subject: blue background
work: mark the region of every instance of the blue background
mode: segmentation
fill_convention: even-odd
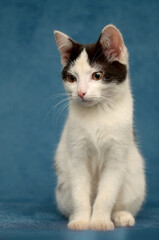
[[[63,106],[60,104],[52,109],[63,97],[54,97],[55,94],[64,92],[61,76],[60,56],[56,46],[53,34],[53,30],[57,29],[71,36],[74,40],[84,43],[95,42],[104,26],[110,23],[115,24],[122,33],[130,55],[130,72],[132,88],[135,102],[135,127],[140,148],[145,158],[147,181],[147,196],[145,205],[138,218],[136,227],[129,230],[118,229],[113,233],[106,233],[108,239],[116,236],[132,239],[137,236],[142,236],[143,231],[150,230],[151,236],[159,233],[157,229],[159,221],[159,182],[158,178],[159,170],[159,99],[158,95],[159,87],[159,46],[158,42],[159,36],[159,1],[155,0],[129,0],[115,0],[111,1],[105,0],[60,0],[56,1],[46,0],[0,0],[0,122],[0,231],[13,232],[17,230],[25,232],[25,229],[36,232],[49,230],[48,238],[63,231],[75,238],[104,237],[103,233],[97,233],[89,232],[77,234],[66,230],[66,220],[62,218],[56,209],[54,190],[56,180],[53,168],[53,157],[67,113],[67,110],[60,114],[59,108]]]

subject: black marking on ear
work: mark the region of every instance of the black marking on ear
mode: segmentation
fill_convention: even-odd
[[[73,43],[73,47],[69,58],[71,61],[71,62],[75,61],[80,54],[84,48],[84,45],[83,44],[79,44],[79,43],[73,41],[72,40],[72,39],[69,40],[72,41],[72,45]]]
[[[104,78],[103,81],[107,83],[114,82],[118,83],[122,83],[126,78],[127,73],[127,69],[126,65],[121,63],[118,61],[109,62],[106,57],[103,51],[102,46],[99,41],[95,44],[89,44],[85,46],[86,52],[87,52],[90,65],[94,65],[96,64],[100,66],[101,67],[104,74]]]
[[[62,76],[63,80],[67,80],[66,79],[70,65],[72,65],[81,53],[84,48],[84,45],[82,44],[77,43],[73,41],[71,40],[73,39],[68,39],[72,42],[73,46],[71,52],[70,50],[69,58],[67,62],[67,65],[63,68],[62,72]]]

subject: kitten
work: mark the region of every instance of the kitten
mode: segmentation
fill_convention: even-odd
[[[108,25],[103,29],[98,41],[94,44],[83,45],[76,42],[62,32],[55,31],[55,37],[61,56],[61,60],[63,67],[62,73],[63,83],[70,100],[68,117],[56,152],[55,160],[55,164],[58,180],[56,191],[56,198],[58,207],[61,213],[69,218],[68,228],[78,230],[90,229],[95,230],[112,230],[115,226],[120,227],[133,226],[135,222],[134,216],[137,214],[143,202],[145,195],[145,179],[143,159],[138,150],[133,133],[133,101],[131,92],[129,76],[128,53],[121,34],[117,28],[112,25]]]

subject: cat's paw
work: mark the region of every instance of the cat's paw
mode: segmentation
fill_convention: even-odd
[[[114,222],[115,226],[120,227],[126,227],[133,226],[135,224],[135,220],[131,213],[130,213],[126,211],[118,211],[120,212],[115,212],[112,217]]]
[[[112,221],[107,219],[101,218],[95,218],[97,219],[92,219],[90,222],[90,229],[93,230],[97,230],[97,231],[101,230],[105,231],[103,230],[114,230],[114,225]]]
[[[67,227],[72,230],[85,230],[89,229],[89,221],[82,219],[73,219],[75,220],[71,220],[68,224]]]

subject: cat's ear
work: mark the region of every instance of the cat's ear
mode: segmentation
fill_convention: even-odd
[[[59,31],[54,31],[54,33],[57,45],[61,55],[61,62],[64,67],[67,63],[69,59],[73,46],[73,41],[70,37],[63,33]]]
[[[124,60],[123,58],[125,54],[125,50],[126,52],[127,50],[124,43],[123,38],[120,32],[114,25],[110,24],[103,28],[102,32],[100,36],[99,41],[102,46],[104,52],[108,60],[109,61],[111,62],[116,60],[121,62]]]

